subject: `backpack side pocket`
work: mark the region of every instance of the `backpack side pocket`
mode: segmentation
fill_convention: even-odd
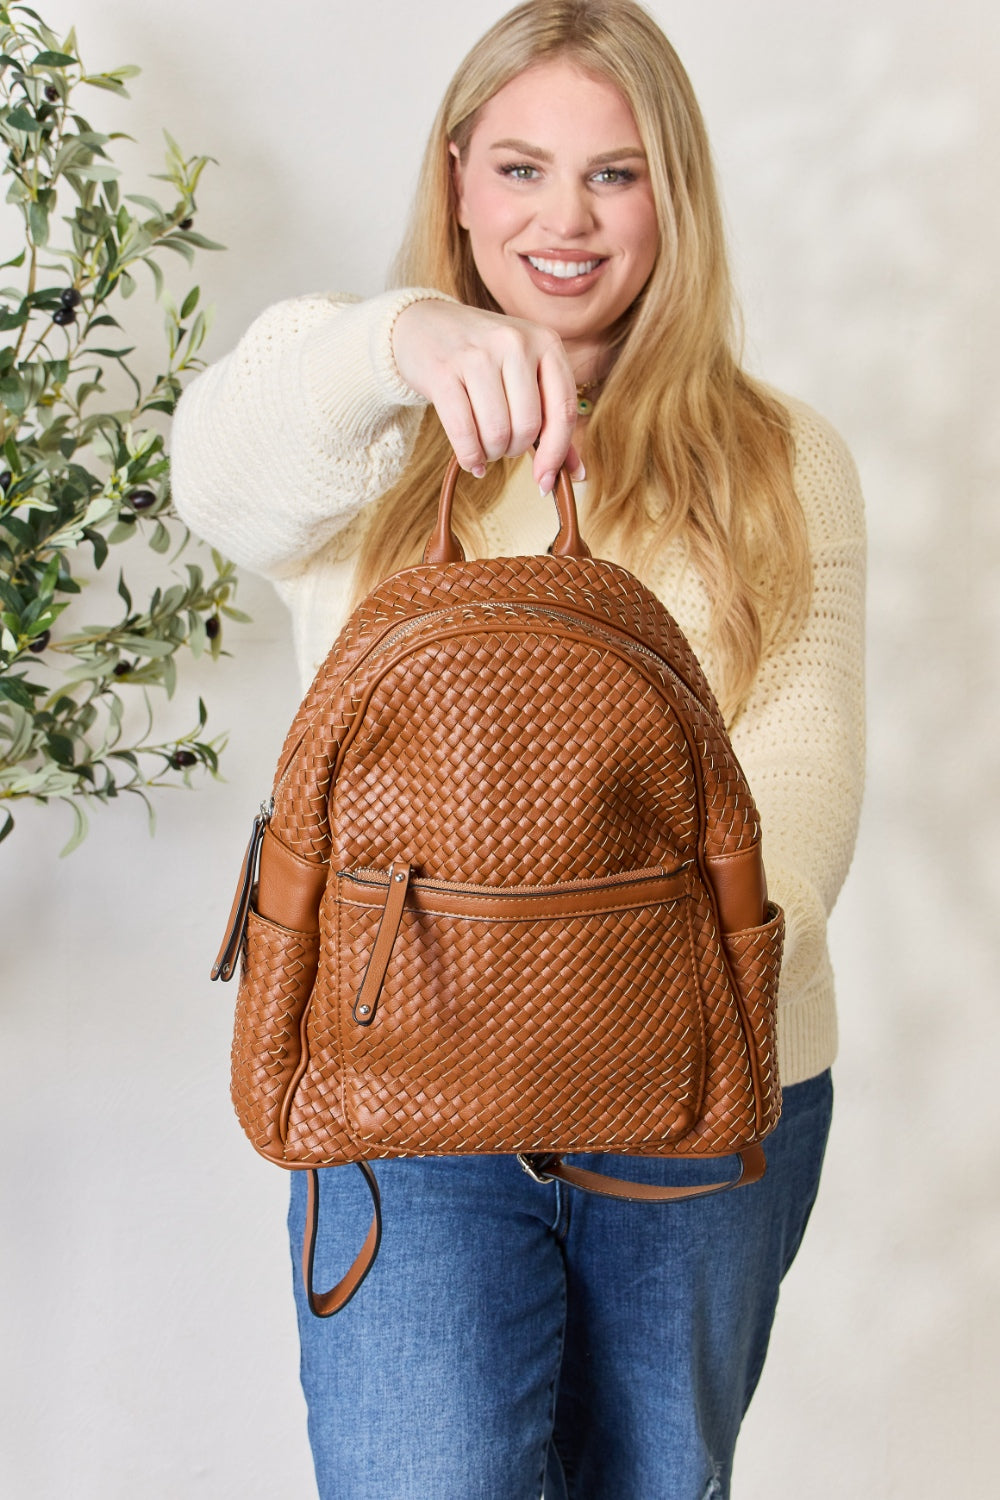
[[[780,908],[769,901],[767,909],[767,921],[762,925],[723,935],[723,942],[750,1032],[750,1038],[756,1055],[755,1090],[757,1095],[758,1135],[765,1136],[777,1123],[781,1106],[781,1090],[777,1066],[776,1027],[777,993],[784,934],[784,915]]]
[[[281,926],[251,909],[248,918],[232,1045],[232,1097],[241,1125],[255,1147],[264,1154],[281,1159],[283,1151],[282,1107],[302,1058],[301,1021],[315,981],[319,950],[319,934],[298,932]]]

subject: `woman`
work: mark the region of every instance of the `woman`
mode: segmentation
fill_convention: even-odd
[[[631,566],[679,619],[715,687],[762,816],[769,885],[788,922],[779,1025],[785,1105],[761,1184],[661,1209],[612,1203],[532,1181],[506,1156],[381,1163],[386,1226],[381,1257],[359,1296],[329,1324],[311,1318],[296,1283],[310,1434],[321,1495],[363,1500],[536,1500],[544,1484],[548,1500],[689,1500],[728,1495],[736,1433],[761,1371],[781,1278],[796,1252],[815,1196],[830,1116],[835,1024],[825,926],[853,850],[862,775],[862,518],[856,476],[841,442],[815,414],[750,380],[732,353],[730,289],[706,135],[687,77],[661,31],[631,0],[537,0],[496,23],[459,68],[431,134],[396,289],[366,302],[323,294],[282,304],[261,315],[232,354],[205,373],[183,397],[175,427],[174,486],[179,510],[194,528],[243,564],[271,577],[291,609],[303,680],[310,679],[355,602],[382,577],[420,557],[450,450],[466,470],[456,513],[470,555],[544,552],[555,528],[548,493],[560,464],[569,462],[591,550]],[[328,1174],[322,1250],[339,1276],[357,1241],[350,1174]],[[704,1166],[642,1158],[628,1164],[645,1181],[694,1181]],[[301,1242],[304,1186],[293,1173],[290,1231]]]

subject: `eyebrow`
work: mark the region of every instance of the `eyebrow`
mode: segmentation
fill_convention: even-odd
[[[490,150],[499,150],[504,149],[513,150],[546,163],[551,163],[554,159],[553,154],[538,146],[518,138],[505,138],[492,143]],[[645,153],[640,147],[628,146],[590,157],[587,166],[598,166],[625,159],[645,159]]]

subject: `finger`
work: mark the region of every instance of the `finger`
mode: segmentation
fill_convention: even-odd
[[[505,360],[501,368],[509,413],[510,433],[507,455],[515,458],[528,451],[539,437],[543,419],[543,405],[539,382],[539,361],[529,354],[521,353]]]
[[[571,480],[576,484],[585,481],[587,477],[587,472],[584,464],[577,451],[575,446],[571,444],[567,452],[564,464],[568,471]],[[558,469],[553,473],[545,475],[539,485],[542,495],[549,495],[554,488],[558,473]]]
[[[481,449],[490,462],[504,456],[509,452],[512,435],[512,419],[507,391],[501,373],[499,362],[482,350],[475,350],[463,361],[462,376],[468,401],[473,415]]]
[[[533,466],[534,477],[543,493],[551,492],[559,469],[566,461],[569,454],[578,413],[575,382],[561,346],[558,351],[551,351],[544,356],[539,367],[539,381],[543,412],[538,444]]]
[[[438,390],[434,405],[448,440],[462,468],[479,478],[483,477],[487,459],[480,440],[477,424],[467,390],[462,382],[455,380],[448,383]]]
[[[586,470],[575,446],[571,443],[565,462],[570,474],[571,479],[576,482],[580,482],[586,479]]]

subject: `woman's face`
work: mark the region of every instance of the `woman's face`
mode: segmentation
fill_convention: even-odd
[[[561,336],[579,377],[594,374],[612,329],[644,287],[657,257],[659,238],[656,211],[645,154],[633,115],[623,96],[609,81],[582,71],[565,59],[537,65],[514,78],[483,106],[463,161],[453,145],[459,222],[469,234],[472,253],[482,281],[504,313],[548,326]]]

